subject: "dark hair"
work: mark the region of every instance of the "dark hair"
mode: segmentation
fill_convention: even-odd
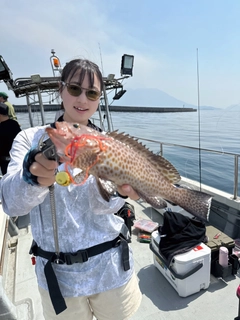
[[[62,82],[70,81],[74,76],[80,69],[79,80],[79,84],[81,85],[83,81],[86,74],[88,75],[90,83],[90,87],[94,87],[94,77],[95,73],[100,82],[100,89],[102,92],[104,86],[103,79],[101,72],[96,64],[86,59],[76,59],[71,61],[66,64],[62,71],[61,80]],[[61,85],[60,90],[61,91],[62,90],[62,86]]]

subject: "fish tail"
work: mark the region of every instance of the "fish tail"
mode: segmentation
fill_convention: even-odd
[[[208,221],[209,217],[210,210],[212,198],[209,194],[199,191],[189,189],[179,188],[178,189],[177,201],[173,201],[185,210],[192,214],[193,215],[203,220]]]

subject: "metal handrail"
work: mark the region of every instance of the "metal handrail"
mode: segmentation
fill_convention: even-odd
[[[233,153],[231,152],[219,151],[211,149],[201,148],[183,145],[171,143],[162,142],[157,140],[148,139],[140,137],[136,137],[136,139],[144,141],[146,141],[159,144],[160,148],[158,149],[160,150],[159,153],[162,157],[163,155],[163,147],[165,146],[178,147],[182,148],[195,150],[199,151],[199,150],[211,153],[233,156],[234,158],[234,183],[233,188],[234,186],[233,200],[236,200],[238,197],[238,180],[239,164],[239,160],[240,154]]]

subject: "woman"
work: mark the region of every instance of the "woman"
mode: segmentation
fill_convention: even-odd
[[[107,320],[128,319],[137,309],[141,300],[141,295],[133,268],[133,259],[132,254],[121,234],[125,233],[125,226],[122,219],[113,214],[123,206],[124,201],[120,196],[111,198],[107,203],[100,195],[95,178],[91,175],[81,187],[76,185],[62,186],[54,183],[56,169],[61,171],[63,166],[53,160],[49,160],[40,152],[36,152],[36,147],[45,132],[46,126],[30,128],[22,132],[16,137],[11,152],[11,160],[7,174],[2,179],[1,188],[3,208],[8,215],[15,216],[17,211],[21,216],[30,213],[32,232],[35,243],[32,249],[33,254],[37,256],[36,267],[36,273],[41,296],[45,319],[79,319],[88,320],[93,319],[93,315],[99,320]],[[67,63],[62,72],[60,87],[60,93],[64,107],[64,114],[57,121],[77,122],[101,130],[93,125],[89,119],[97,109],[103,86],[102,76],[97,65],[87,60],[76,59]],[[57,222],[53,227],[50,203],[49,189],[54,184],[55,194],[56,218]],[[136,192],[128,185],[118,187],[119,195],[128,196],[132,199],[138,199]],[[56,236],[58,241],[60,256],[56,247]],[[126,258],[129,252],[129,260],[126,264]],[[12,196],[8,196],[11,191]]]

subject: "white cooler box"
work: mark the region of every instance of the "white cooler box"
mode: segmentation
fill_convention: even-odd
[[[159,252],[159,245],[160,237],[158,231],[153,231],[150,244],[150,248],[153,253],[154,264],[169,282],[178,293],[182,297],[186,297],[190,295],[200,291],[201,289],[205,289],[209,287],[210,281],[211,250],[210,248],[203,243],[201,243],[193,249],[185,253],[181,254],[175,255],[168,269],[166,260]]]

